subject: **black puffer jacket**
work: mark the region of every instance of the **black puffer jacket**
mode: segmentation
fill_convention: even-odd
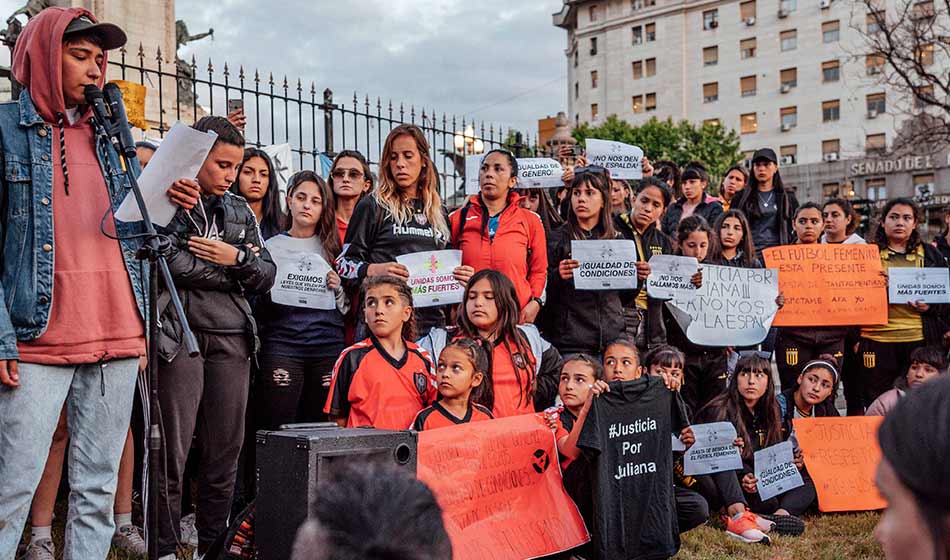
[[[614,217],[614,226],[624,238],[639,242],[645,254],[641,256],[642,260],[649,261],[654,255],[673,255],[673,249],[672,240],[652,223],[641,235],[636,231],[627,212]],[[646,335],[646,342],[649,348],[667,343],[667,333],[663,316],[663,301],[648,296],[645,331]],[[645,282],[639,282],[633,299],[628,305],[633,306],[640,290],[646,289]]]
[[[172,245],[168,258],[168,264],[183,304],[189,324],[193,330],[213,334],[246,334],[251,342],[250,346],[256,353],[258,346],[256,326],[246,296],[268,293],[275,282],[276,266],[265,247],[254,215],[244,199],[228,192],[221,196],[203,197],[201,203],[190,211],[179,209],[174,218],[162,231],[170,237]],[[188,249],[187,241],[193,236],[202,236],[217,239],[237,247],[252,246],[259,248],[259,252],[247,251],[245,262],[235,266],[221,266],[196,257]],[[171,304],[170,295],[164,285],[160,285],[157,309],[161,323],[159,346],[160,357],[170,362],[182,347],[182,325]]]

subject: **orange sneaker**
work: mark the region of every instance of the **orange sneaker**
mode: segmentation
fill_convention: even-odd
[[[733,517],[723,516],[723,520],[726,525],[726,534],[730,537],[746,543],[757,543],[767,545],[771,544],[770,539],[760,527],[757,516],[748,510]]]

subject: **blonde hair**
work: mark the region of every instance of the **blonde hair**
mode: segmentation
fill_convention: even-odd
[[[443,241],[449,241],[449,228],[442,210],[441,199],[438,190],[438,177],[434,163],[429,153],[429,145],[422,131],[415,125],[402,124],[396,127],[388,135],[384,145],[380,160],[379,184],[373,193],[376,202],[393,217],[394,222],[401,227],[413,219],[412,207],[405,202],[396,183],[389,165],[393,150],[393,144],[396,138],[406,135],[414,140],[423,163],[418,185],[419,195],[423,203],[423,212],[436,234]]]

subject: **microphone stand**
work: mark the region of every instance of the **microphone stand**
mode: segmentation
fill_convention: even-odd
[[[86,86],[86,97],[93,109],[98,123],[121,157],[127,179],[141,215],[145,233],[143,244],[136,255],[139,260],[149,260],[149,268],[148,361],[149,418],[148,435],[149,462],[148,469],[148,485],[147,522],[148,560],[158,560],[158,537],[159,517],[157,493],[158,489],[158,474],[162,466],[160,454],[164,443],[161,425],[161,413],[158,395],[158,359],[157,342],[159,334],[159,321],[157,303],[159,274],[170,295],[171,304],[182,326],[184,347],[191,358],[200,354],[195,335],[190,327],[167,262],[167,255],[171,245],[167,237],[159,234],[154,227],[131,164],[133,159],[137,159],[135,145],[127,119],[121,92],[115,84],[107,84],[101,93],[95,86]]]

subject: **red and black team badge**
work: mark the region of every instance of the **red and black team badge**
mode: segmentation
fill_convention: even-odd
[[[524,356],[520,353],[514,353],[512,356],[512,361],[514,366],[518,369],[526,369],[527,365]]]
[[[876,364],[876,356],[874,352],[863,352],[863,364],[865,368],[870,369],[875,368]]]
[[[427,388],[428,382],[428,378],[425,373],[421,372],[414,372],[413,375],[413,380],[415,387],[417,391],[420,395],[425,395]]]
[[[786,348],[786,362],[788,366],[794,366],[798,364],[799,358],[799,352],[797,348]]]
[[[423,213],[415,213],[414,218],[415,222],[421,226],[425,226],[428,222],[428,220],[427,216]]]

